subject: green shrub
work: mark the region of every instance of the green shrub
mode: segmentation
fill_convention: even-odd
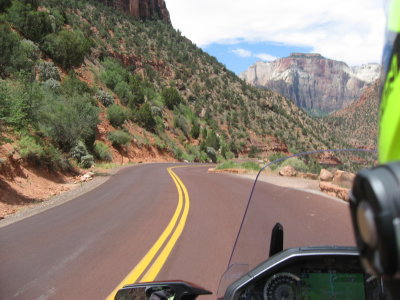
[[[18,151],[23,159],[25,159],[28,161],[39,161],[43,159],[45,155],[45,151],[42,145],[39,144],[33,137],[29,136],[23,136],[19,142],[19,149]]]
[[[194,123],[191,129],[190,134],[194,139],[198,139],[200,134],[200,125],[198,123]]]
[[[51,34],[47,36],[44,40],[43,47],[44,51],[56,62],[66,69],[71,69],[71,68],[80,66],[83,62],[86,55],[88,55],[90,51],[91,43],[84,35],[81,31],[77,30],[73,31],[65,30],[65,29],[56,34]]]
[[[219,138],[213,130],[210,130],[207,134],[207,136],[205,140],[205,143],[207,147],[211,147],[217,150],[220,148],[220,142]]]
[[[174,88],[167,88],[162,91],[162,95],[164,100],[164,102],[168,109],[172,110],[174,107],[179,105],[183,100],[178,91]]]
[[[80,80],[79,79],[73,71],[71,71],[68,76],[65,77],[62,83],[62,92],[68,96],[81,95],[88,94],[92,94],[93,90],[84,82]]]
[[[231,151],[227,151],[229,152],[226,152],[224,157],[226,158],[224,159],[230,160],[234,158],[235,158],[234,152],[233,154]]]
[[[299,158],[293,157],[282,162],[281,166],[291,166],[295,169],[300,172],[307,172],[308,170],[308,168],[304,161],[300,160]]]
[[[59,100],[53,95],[48,95],[46,102],[40,109],[40,116],[39,125],[42,131],[48,136],[62,149],[68,152],[77,140],[83,140],[88,145],[94,142],[93,138],[94,136],[96,127],[99,122],[99,118],[98,116],[99,110],[91,104],[91,99],[86,97],[79,96],[75,96],[68,98],[68,101],[64,100]]]
[[[212,161],[214,163],[218,162],[217,161],[217,154],[214,148],[210,147],[207,147],[206,150],[206,152],[208,156]]]
[[[12,2],[11,0],[1,0],[0,3],[0,13],[2,13],[6,11],[8,7],[9,8],[11,6]]]
[[[147,130],[150,131],[154,132],[156,128],[156,121],[153,116],[150,106],[148,103],[144,103],[137,113],[137,120],[139,124]]]
[[[129,113],[127,109],[119,105],[115,104],[114,104],[107,108],[107,117],[113,127],[121,127],[124,123],[129,117]]]
[[[127,105],[132,101],[133,97],[133,96],[130,90],[130,87],[128,83],[124,81],[121,81],[117,83],[114,89],[115,92],[118,96],[121,101],[124,105]]]
[[[14,55],[17,48],[19,44],[20,39],[18,35],[14,32],[10,30],[9,26],[5,24],[0,24],[0,76],[5,77],[9,72],[13,71],[13,63],[12,65]]]
[[[43,166],[53,171],[61,170],[64,171],[69,171],[73,170],[73,168],[69,161],[60,153],[58,149],[50,145],[43,145],[38,142],[36,138],[29,136],[23,136],[19,142],[19,148],[18,150],[22,158],[28,162],[39,166]]]
[[[228,169],[237,168],[237,164],[232,161],[227,161],[223,162],[216,167],[216,169]]]
[[[108,138],[112,143],[114,147],[119,148],[129,145],[131,143],[132,137],[127,133],[121,130],[117,130],[110,133],[109,132]]]
[[[94,164],[94,160],[93,156],[88,154],[88,155],[83,156],[81,159],[80,164],[82,167],[83,168],[87,168],[85,169],[92,167]]]
[[[96,141],[94,145],[94,152],[97,158],[102,161],[106,161],[108,162],[112,161],[112,153],[109,147],[104,143],[100,141]]]
[[[58,81],[53,79],[49,79],[47,80],[43,83],[44,85],[45,86],[50,89],[57,93],[61,90],[61,83]]]
[[[17,81],[0,81],[0,120],[6,124],[18,129],[26,128],[30,123],[38,121],[38,111],[41,107],[42,92],[38,84],[26,82],[27,83],[22,84]]]
[[[106,92],[102,90],[99,90],[96,95],[96,98],[106,107],[110,106],[110,105],[114,104],[114,97]]]
[[[161,151],[165,151],[167,148],[167,146],[165,142],[159,138],[160,137],[155,136],[155,140],[154,144],[157,149]]]
[[[248,156],[250,158],[255,158],[260,151],[259,150],[256,146],[252,145],[250,148]]]
[[[129,78],[129,87],[130,89],[131,97],[128,104],[131,109],[134,109],[140,107],[145,101],[145,92],[144,88],[143,83],[139,77],[140,76],[134,75]]]
[[[244,162],[240,164],[241,167],[245,169],[257,171],[259,171],[260,167],[257,163],[251,161],[249,162]]]
[[[175,128],[179,128],[182,131],[186,138],[190,137],[189,136],[189,126],[186,120],[183,115],[178,114],[180,115],[175,116],[174,121],[174,126]]]
[[[108,59],[104,59],[103,66],[106,70],[100,74],[102,81],[106,84],[109,89],[115,90],[116,87],[118,83],[123,82],[127,82],[128,80],[128,73],[126,69],[122,67],[122,65],[116,60],[111,59],[107,58]]]
[[[70,156],[75,159],[76,159],[77,162],[80,163],[82,159],[82,157],[89,155],[86,145],[81,141],[77,141],[79,142],[72,148],[70,152]]]
[[[44,61],[46,62],[41,62],[38,67],[39,75],[39,79],[42,81],[46,81],[50,79],[57,80],[55,81],[59,81],[61,80],[59,72],[57,67],[52,62],[48,62]]]
[[[34,75],[34,67],[39,57],[40,52],[39,48],[36,44],[29,40],[24,39],[20,41],[19,45],[14,49],[12,59],[11,57],[10,65],[12,66],[13,72],[26,72],[26,76],[30,74],[32,79]]]
[[[36,42],[40,41],[47,35],[53,32],[52,23],[50,17],[48,13],[43,11],[36,11],[37,6],[29,5],[25,0],[24,2],[16,0],[8,10],[8,20],[12,23],[23,33],[25,37]]]

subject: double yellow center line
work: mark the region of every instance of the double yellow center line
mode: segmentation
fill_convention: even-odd
[[[154,281],[156,277],[162,268],[179,238],[184,228],[189,211],[190,203],[188,192],[185,186],[178,176],[171,170],[178,167],[169,167],[167,170],[174,182],[178,191],[178,204],[173,216],[165,229],[156,242],[152,247],[136,266],[113,291],[105,300],[113,300],[119,289],[126,285],[136,283],[141,276],[140,282],[147,282]]]

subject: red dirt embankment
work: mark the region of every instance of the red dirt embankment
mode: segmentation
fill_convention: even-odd
[[[0,219],[35,206],[42,204],[53,197],[81,186],[84,182],[92,180],[89,178],[81,178],[83,174],[90,172],[95,176],[98,174],[104,175],[110,173],[110,170],[105,170],[95,166],[88,170],[85,170],[75,167],[75,172],[67,173],[63,173],[50,170],[42,166],[32,166],[23,161],[19,154],[15,145],[11,144],[5,144],[0,146]],[[113,153],[113,165],[114,169],[129,163],[156,162],[168,162],[175,161],[169,153],[163,153],[151,146],[147,146],[140,149],[137,145],[133,145],[128,148],[126,153],[121,154],[117,152]]]

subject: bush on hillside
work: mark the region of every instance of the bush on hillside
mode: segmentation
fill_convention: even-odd
[[[156,127],[156,121],[152,113],[151,107],[150,107],[149,103],[144,103],[141,107],[137,113],[137,120],[139,124],[147,130],[153,132],[155,131]]]
[[[215,149],[215,150],[219,150],[220,146],[220,142],[219,138],[213,130],[210,130],[207,134],[207,136],[205,140],[206,147],[211,147]]]
[[[113,127],[121,127],[124,123],[129,117],[129,111],[125,108],[119,105],[115,104],[114,104],[107,108],[107,117]]]
[[[0,3],[0,13],[3,13],[4,12],[11,6],[12,2],[11,0],[1,0]]]
[[[123,82],[128,82],[128,78],[129,79],[127,70],[116,60],[106,58],[102,64],[105,70],[100,75],[102,80],[106,85],[109,88],[114,91],[118,83]]]
[[[80,80],[79,79],[73,71],[71,71],[68,76],[67,76],[63,79],[62,86],[62,90],[65,95],[68,96],[80,95],[91,94],[93,93],[93,90],[84,82]]]
[[[308,168],[304,161],[300,160],[299,158],[293,157],[282,162],[281,166],[292,166],[296,171],[303,172],[307,172],[308,170]]]
[[[78,140],[83,140],[88,145],[93,144],[96,126],[99,122],[99,110],[91,104],[91,99],[86,97],[76,96],[71,97],[67,100],[52,99],[50,94],[40,112],[40,117],[39,124],[42,131],[53,140],[53,142],[65,151],[69,151],[76,142]]]
[[[175,108],[174,107],[179,105],[183,100],[178,91],[174,88],[167,88],[162,91],[162,95],[164,100],[164,102],[167,108],[171,110]]]
[[[82,168],[91,168],[94,164],[94,159],[92,155],[89,154],[84,156],[81,159],[80,164]]]
[[[112,153],[110,149],[105,143],[98,141],[96,141],[94,145],[94,152],[98,160],[105,161],[109,162],[112,161]]]
[[[45,62],[41,62],[38,66],[39,75],[39,79],[42,81],[46,81],[50,79],[56,80],[57,81],[61,81],[60,75],[58,69],[54,64],[55,63],[51,62],[43,61]]]
[[[214,148],[210,147],[207,147],[206,150],[206,152],[208,156],[212,161],[214,163],[218,162],[217,161],[217,154]]]
[[[16,33],[11,31],[9,27],[5,24],[0,24],[0,76],[5,77],[9,72],[13,70],[13,65],[12,63],[15,52],[19,44],[20,38]]]
[[[96,94],[96,98],[106,107],[110,106],[110,105],[114,104],[114,97],[108,93],[102,90],[99,90]]]
[[[49,35],[44,39],[43,48],[48,55],[53,58],[54,61],[59,64],[65,69],[69,69],[80,66],[83,63],[85,56],[89,54],[91,45],[90,41],[86,38],[82,32],[78,30],[71,31],[64,29],[58,33]]]
[[[89,154],[86,146],[82,141],[78,141],[78,143],[72,148],[70,152],[70,156],[75,159],[76,159],[77,162],[81,162],[82,157],[83,157]]]
[[[115,148],[119,148],[119,149],[130,144],[132,140],[132,137],[127,133],[121,130],[117,130],[110,133],[109,132],[108,138],[112,143]]]
[[[200,125],[198,123],[194,123],[191,129],[190,134],[194,139],[198,139],[200,135]]]
[[[37,3],[29,3],[32,1],[20,1],[16,0],[12,2],[12,6],[8,9],[7,16],[9,21],[15,25],[22,33],[27,38],[36,42],[40,42],[47,35],[53,32],[52,22],[48,13],[43,11],[37,11]]]
[[[189,136],[189,126],[184,116],[179,114],[174,118],[174,126],[175,128],[179,128],[182,131],[186,138],[190,137]]]

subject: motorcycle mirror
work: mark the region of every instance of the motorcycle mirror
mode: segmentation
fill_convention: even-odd
[[[136,284],[128,285],[119,290],[114,299],[117,300],[194,300],[200,295],[208,295],[213,293],[205,289],[194,284],[183,281],[169,281],[167,282],[160,282],[140,283]]]
[[[270,246],[269,257],[270,257],[282,251],[283,250],[284,232],[283,226],[279,223],[278,224],[277,222],[272,231],[271,238]]]

